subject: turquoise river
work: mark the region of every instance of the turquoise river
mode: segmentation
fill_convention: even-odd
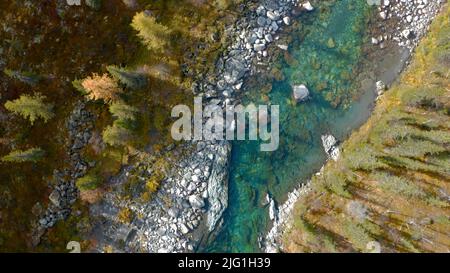
[[[289,48],[292,61],[280,60],[284,80],[272,82],[273,90],[264,97],[259,90],[246,90],[245,103],[267,104],[267,96],[271,104],[280,105],[280,146],[275,152],[261,152],[258,141],[237,141],[233,143],[229,182],[229,206],[225,213],[223,226],[216,239],[207,246],[205,252],[259,252],[258,237],[264,235],[270,227],[269,212],[268,205],[264,204],[265,197],[268,192],[279,204],[284,201],[288,192],[292,190],[300,183],[306,182],[310,176],[319,170],[326,160],[326,156],[321,145],[320,136],[329,132],[342,141],[355,128],[361,125],[368,117],[374,98],[373,90],[360,95],[358,100],[352,100],[355,94],[354,81],[357,68],[363,58],[362,47],[368,41],[365,32],[368,26],[368,19],[374,9],[361,0],[341,0],[339,1],[321,1],[312,13],[304,14],[299,17],[299,29],[292,32],[292,41]],[[305,83],[311,91],[311,100],[294,106],[291,97],[291,85]]]

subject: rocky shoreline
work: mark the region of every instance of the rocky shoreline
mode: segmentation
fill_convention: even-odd
[[[386,42],[393,39],[399,46],[407,48],[412,53],[420,40],[426,33],[432,20],[435,18],[445,0],[429,1],[431,0],[415,0],[411,1],[401,0],[382,0],[378,1],[368,0],[373,3],[380,2],[378,9],[379,13],[379,23],[378,27],[383,34],[376,37],[372,37],[372,44],[377,45],[381,48],[384,48]],[[393,23],[389,26],[389,30],[388,32],[385,26],[387,26],[389,21]]]
[[[380,33],[389,33],[370,38],[373,46],[378,46],[381,50],[386,48],[387,44],[392,43],[399,47],[406,49],[409,53],[410,58],[421,39],[427,32],[432,21],[440,11],[442,6],[446,2],[441,0],[437,1],[417,0],[412,1],[398,0],[369,0],[369,4],[378,4],[379,24],[374,28]],[[284,233],[288,231],[292,225],[292,212],[297,201],[310,190],[310,182],[302,183],[298,187],[288,194],[287,199],[282,205],[271,209],[273,223],[271,228],[264,238],[260,238],[260,245],[264,252],[270,253],[283,251],[283,243],[282,241]],[[324,135],[322,139],[324,150],[327,154],[329,159],[337,161],[339,155],[338,143],[334,137],[330,135]],[[377,81],[374,92],[380,97],[387,85],[381,81]],[[404,66],[408,64],[406,60]],[[320,172],[314,175],[320,175]]]

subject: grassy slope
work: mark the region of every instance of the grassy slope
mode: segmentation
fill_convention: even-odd
[[[379,99],[374,113],[365,125],[353,134],[342,146],[342,155],[338,162],[330,162],[326,165],[322,174],[313,178],[311,184],[313,191],[296,203],[293,228],[285,235],[284,248],[289,252],[369,251],[367,243],[371,241],[380,242],[382,252],[448,252],[450,248],[450,145],[450,85],[449,78],[450,56],[449,21],[450,9],[448,4],[433,24],[429,33],[417,49],[412,64],[395,86]]]

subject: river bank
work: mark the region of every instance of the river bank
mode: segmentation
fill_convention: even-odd
[[[414,51],[421,38],[426,35],[430,24],[439,11],[441,6],[445,2],[437,2],[430,5],[426,2],[419,1],[414,3],[394,2],[389,3],[379,8],[380,22],[374,29],[374,36],[370,39],[374,47],[379,47],[381,52],[386,51],[400,57],[395,60],[391,58],[377,58],[378,62],[382,68],[375,73],[377,81],[375,85],[372,82],[371,87],[377,97],[382,95],[387,87],[396,80],[399,74],[409,64],[409,60],[414,56]],[[311,182],[302,185],[297,189],[288,195],[288,200],[281,206],[279,210],[275,210],[276,214],[273,226],[266,237],[265,251],[269,252],[284,251],[282,239],[292,235],[284,235],[285,232],[292,230],[294,223],[293,215],[295,206],[297,211],[302,199],[310,195],[310,191],[314,191],[311,187]],[[323,179],[323,167],[320,172],[312,178],[318,180]],[[299,223],[304,220],[295,219],[295,229],[299,229]],[[302,229],[306,236],[311,228]],[[387,35],[376,36],[377,31],[379,33],[390,33]],[[311,210],[302,206],[302,212]],[[297,219],[300,212],[294,212]],[[390,68],[386,66],[387,62],[391,64]],[[323,249],[318,251],[331,251],[330,249],[326,250]],[[301,224],[304,228],[308,224]],[[326,237],[327,232],[322,231]],[[339,176],[333,179],[339,180]]]

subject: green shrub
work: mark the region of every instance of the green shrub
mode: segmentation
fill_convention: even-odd
[[[76,184],[79,190],[80,189],[82,191],[89,190],[93,190],[97,188],[100,184],[101,181],[97,176],[88,174],[78,179],[77,178]]]

